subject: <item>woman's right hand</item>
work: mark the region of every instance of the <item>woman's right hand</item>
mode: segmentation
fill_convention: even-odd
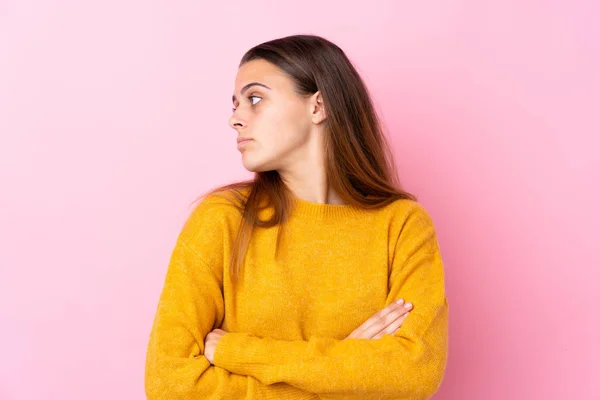
[[[412,308],[412,303],[407,303],[405,304],[403,299],[398,300],[375,314],[350,334],[346,339],[379,339],[385,334],[394,334],[400,327]]]

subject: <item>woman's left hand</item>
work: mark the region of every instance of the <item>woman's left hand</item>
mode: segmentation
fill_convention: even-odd
[[[206,336],[205,340],[204,355],[210,362],[212,365],[214,362],[214,357],[215,351],[219,341],[227,332],[221,329],[214,329]]]

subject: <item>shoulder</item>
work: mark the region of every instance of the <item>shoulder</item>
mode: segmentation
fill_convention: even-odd
[[[204,196],[199,200],[197,205],[194,210],[194,212],[198,211],[202,211],[206,209],[218,209],[223,211],[240,206],[243,206],[243,202],[247,196],[244,191],[228,189],[230,190],[222,190],[217,192],[213,192]]]
[[[433,225],[433,219],[427,208],[422,204],[415,200],[407,199],[401,199],[393,202],[389,205],[387,207],[393,220],[398,224],[414,223],[422,225]]]
[[[414,200],[406,199],[402,199],[389,204],[391,237],[395,237],[398,241],[416,239],[430,240],[436,237],[436,227],[431,214],[427,208],[422,204]]]
[[[200,236],[212,236],[216,233],[221,232],[228,226],[234,226],[239,223],[243,212],[243,201],[246,194],[243,191],[223,190],[218,192],[214,192],[202,197],[192,209],[186,221],[182,230],[182,234],[189,240],[193,241]]]
[[[239,210],[243,208],[248,195],[249,189],[239,189],[235,190],[231,189],[226,190],[221,190],[216,192],[212,192],[202,197],[192,211],[191,215],[206,213],[209,209],[211,213],[215,214],[222,213],[226,214],[231,212],[233,210]]]

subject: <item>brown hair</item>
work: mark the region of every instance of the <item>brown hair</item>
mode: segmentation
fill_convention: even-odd
[[[327,181],[345,203],[368,209],[380,208],[400,199],[417,200],[415,196],[401,189],[393,157],[366,86],[349,59],[337,45],[321,37],[313,35],[293,35],[265,42],[248,50],[242,58],[239,67],[251,60],[262,59],[280,68],[293,82],[297,93],[304,96],[320,91],[327,115],[324,139]],[[229,268],[233,283],[237,281],[248,247],[254,226],[263,227],[281,226],[286,222],[292,205],[292,194],[275,170],[255,173],[254,179],[225,185],[212,190],[201,197],[213,194],[219,195],[225,192],[233,195],[237,202],[236,206],[242,215],[240,226],[234,245]],[[267,207],[273,207],[273,214],[269,220],[260,220],[257,211]],[[277,237],[277,247],[280,241],[280,230]],[[260,206],[262,199],[267,200],[264,206]],[[247,189],[247,196],[242,193]]]

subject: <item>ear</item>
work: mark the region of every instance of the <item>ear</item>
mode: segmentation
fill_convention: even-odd
[[[327,114],[324,105],[323,99],[320,91],[318,91],[312,95],[309,100],[311,117],[314,124],[319,124],[327,118]]]

